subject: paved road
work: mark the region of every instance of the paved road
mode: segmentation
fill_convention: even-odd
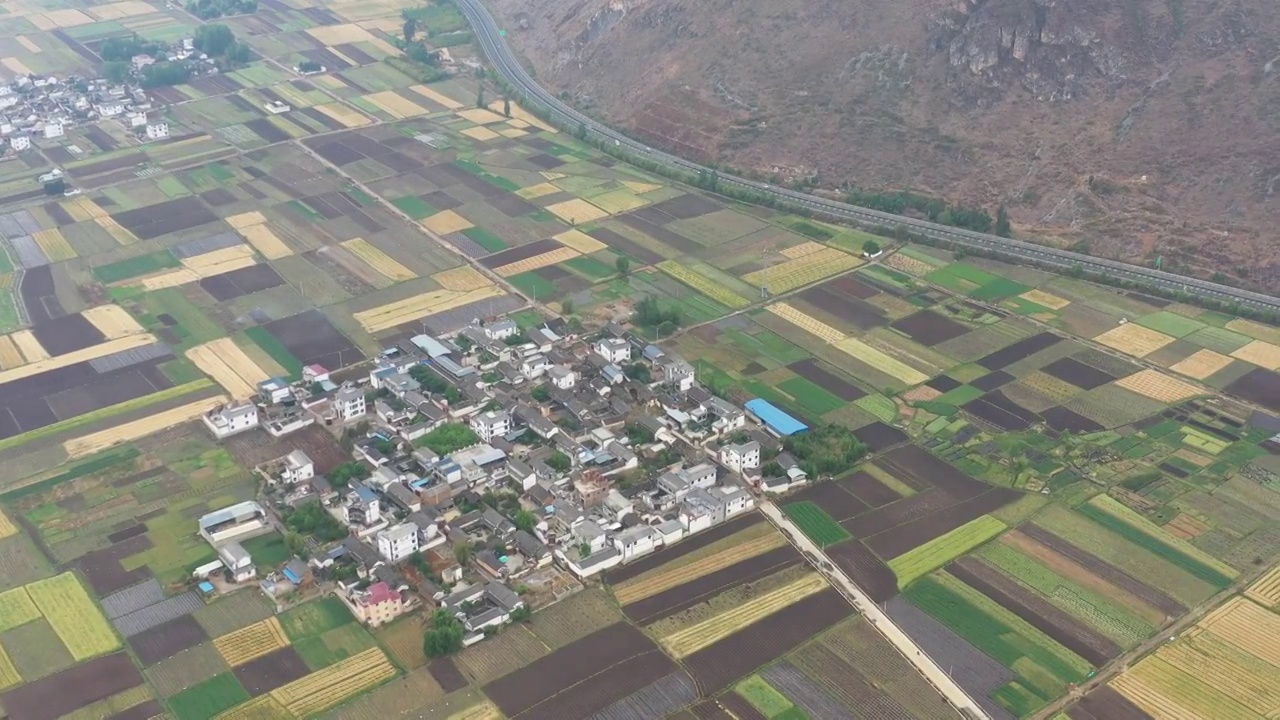
[[[1012,258],[1064,270],[1079,267],[1087,271],[1150,284],[1171,291],[1178,291],[1236,303],[1257,310],[1280,311],[1280,298],[1175,274],[1043,246],[880,212],[719,172],[717,182],[770,196],[790,207],[831,219],[887,228],[903,225],[913,232],[973,249],[996,251]],[[479,0],[458,0],[458,4],[470,23],[488,60],[507,82],[523,96],[526,105],[543,110],[565,128],[584,127],[590,136],[653,162],[688,173],[710,172],[709,168],[649,147],[601,124],[568,106],[535,82],[515,57],[492,16]]]
[[[829,572],[823,568],[824,573],[851,602],[948,701],[971,717],[988,720],[989,716],[951,677],[913,642],[843,571],[831,564],[833,569]],[[792,542],[804,553],[826,560],[826,555],[770,500],[761,500],[760,509],[776,525],[785,530]]]

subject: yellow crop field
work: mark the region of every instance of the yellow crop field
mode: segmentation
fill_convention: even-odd
[[[14,368],[0,371],[0,384],[105,356],[156,342],[156,338],[147,332],[107,341],[100,344],[54,357],[49,357]],[[21,331],[10,336],[16,340]]]
[[[315,106],[313,108],[348,128],[361,127],[368,124],[372,121],[361,113],[345,105],[335,102]]]
[[[565,221],[577,225],[589,223],[609,216],[606,211],[580,198],[576,198],[547,206],[545,209],[551,212]]]
[[[1202,716],[1185,708],[1131,672],[1126,672],[1112,682],[1111,686],[1136,705],[1153,717],[1162,720],[1205,720]]]
[[[845,333],[797,309],[785,302],[776,302],[765,308],[770,312],[790,322],[798,327],[830,344],[838,343],[846,338]]]
[[[477,125],[487,125],[505,120],[504,116],[490,110],[474,107],[455,111],[455,114]]]
[[[10,336],[9,335],[0,336],[0,371],[18,367],[26,363],[26,360]]]
[[[239,233],[262,255],[268,259],[278,259],[294,254],[292,249],[274,233],[270,226],[264,223],[249,226],[239,229]]]
[[[136,243],[138,239],[133,233],[122,226],[115,219],[108,217],[94,218],[94,222],[106,231],[119,245],[126,246]]]
[[[25,35],[19,35],[15,38],[27,51],[34,53],[44,52],[41,47]]]
[[[771,532],[715,553],[694,562],[674,567],[669,572],[649,573],[613,588],[614,594],[620,604],[627,605],[676,587],[706,574],[767,552],[786,544],[785,538],[777,532]]]
[[[132,441],[198,418],[213,407],[228,402],[229,398],[220,395],[215,397],[196,401],[102,431],[64,442],[62,446],[72,460],[88,456],[119,444]]]
[[[1021,297],[1028,301],[1053,310],[1061,310],[1071,303],[1070,301],[1047,292],[1033,289],[1022,294]]]
[[[488,142],[503,136],[483,126],[477,126],[475,127],[467,128],[460,131],[460,133],[479,141]]]
[[[591,202],[611,215],[615,215],[645,206],[650,202],[643,198],[638,197],[627,189],[623,188],[602,194],[593,196]]]
[[[254,211],[234,215],[226,218],[225,221],[235,229],[240,230],[246,227],[263,224],[267,222],[266,217],[260,212]]]
[[[1267,369],[1274,370],[1280,369],[1280,347],[1271,343],[1258,339],[1230,353],[1234,357]]]
[[[397,672],[379,648],[374,647],[271,691],[270,695],[295,716],[300,718],[316,714],[395,676]]]
[[[62,207],[70,214],[75,221],[80,222],[100,218],[107,218],[109,215],[106,210],[84,196],[78,196],[69,200],[65,200],[61,202]]]
[[[363,96],[364,100],[371,103],[389,114],[396,119],[401,119],[428,114],[426,109],[416,104],[392,91],[382,91]]]
[[[1202,349],[1171,366],[1172,370],[1176,372],[1198,380],[1202,380],[1214,374],[1229,365],[1233,360],[1229,357],[1208,349]]]
[[[4,512],[0,510],[0,539],[6,538],[18,534],[18,528]],[[1,593],[0,598],[4,598]]]
[[[741,629],[828,587],[824,578],[816,573],[809,573],[803,577],[771,592],[754,598],[730,610],[660,639],[660,643],[676,658],[683,658],[724,638]]]
[[[279,622],[274,616],[241,629],[214,639],[214,646],[230,666],[236,667],[290,644],[285,634]]]
[[[1280,565],[1261,577],[1246,590],[1245,595],[1256,602],[1269,608],[1274,608],[1280,605]]]
[[[109,340],[145,332],[144,328],[126,311],[117,305],[111,304],[87,309],[81,314],[92,324]]]
[[[21,352],[28,363],[32,363],[50,359],[50,356],[30,329],[24,329],[12,333],[9,337]]]
[[[457,101],[423,84],[412,86],[408,89],[421,95],[431,101],[451,110],[456,110],[463,107],[463,103]]]
[[[806,241],[794,246],[780,250],[781,254],[790,259],[796,259],[819,252],[828,247],[813,241]]]
[[[515,194],[520,197],[526,199],[534,199],[559,192],[560,188],[549,182],[543,182],[518,190]]]
[[[354,313],[353,317],[370,333],[376,333],[430,315],[442,312],[502,294],[502,290],[492,285],[465,292],[442,290],[432,291],[365,311]]]
[[[561,244],[574,249],[584,255],[608,249],[608,246],[583,232],[572,229],[553,236]]]
[[[234,341],[228,338],[221,338],[189,349],[185,354],[199,369],[211,377],[236,398],[246,398],[256,394],[258,383],[268,379],[268,374],[252,361]]]
[[[486,277],[473,267],[468,264],[460,267],[439,272],[430,276],[442,289],[459,292],[465,292],[490,286],[494,284]]]
[[[622,181],[622,185],[633,192],[640,194],[651,192],[661,189],[662,185],[635,181]]]
[[[1151,369],[1145,369],[1114,382],[1116,386],[1131,390],[1147,397],[1166,403],[1173,403],[1207,393],[1196,386]]]
[[[671,276],[710,298],[728,307],[736,309],[745,307],[750,304],[748,300],[734,293],[722,285],[698,273],[674,260],[666,260],[656,266]]]
[[[25,18],[42,31],[47,31],[78,26],[93,23],[93,18],[77,10],[71,9],[56,10],[30,15]]]
[[[579,256],[578,251],[567,247],[562,247],[557,249],[495,268],[494,273],[502,277],[506,277],[554,265]]]
[[[148,276],[141,278],[138,282],[145,290],[152,291],[166,288],[177,287],[182,285],[199,281],[202,277],[195,272],[186,268],[177,269]]]
[[[1234,319],[1225,324],[1226,329],[1257,339],[1280,345],[1280,329],[1254,321],[1245,319]]]
[[[0,691],[19,684],[23,682],[23,679],[13,663],[7,652],[0,648]]]
[[[1197,624],[1203,628],[1244,651],[1280,668],[1280,616],[1243,597],[1235,597]]]
[[[201,278],[211,277],[255,264],[253,247],[245,243],[187,258],[180,260],[183,266]]]
[[[272,695],[266,694],[257,697],[215,716],[213,720],[294,720],[293,716]]]
[[[73,573],[68,572],[48,579],[37,581],[26,586],[31,598],[74,658],[81,661],[118,648],[120,643],[113,630]]]
[[[528,134],[528,131],[519,128],[509,127],[499,131],[499,134],[504,137],[511,138],[516,138],[524,136]]]
[[[1174,341],[1173,337],[1133,323],[1125,323],[1105,332],[1093,339],[1097,342],[1135,357],[1143,357]]]
[[[888,266],[918,277],[922,276],[936,269],[935,266],[918,259],[903,254],[899,252],[891,255],[883,259],[883,263]]]
[[[353,238],[340,244],[358,258],[389,279],[398,282],[414,279],[416,275],[408,268],[378,248],[362,238]]]
[[[1268,715],[1280,710],[1280,674],[1274,667],[1255,658],[1210,633],[1200,633],[1189,636],[1185,635],[1159,649],[1155,657],[1184,672],[1258,713]]]
[[[90,14],[102,21],[117,20],[156,12],[156,8],[141,0],[122,0],[122,1],[94,7],[85,10]]]
[[[510,115],[513,120],[520,121],[554,135],[559,131],[527,111],[518,103],[514,101],[510,103]],[[496,113],[501,111],[502,107],[502,100],[496,100],[489,104],[489,108]]]
[[[77,253],[62,234],[58,228],[52,228],[33,233],[32,238],[52,263],[71,259],[77,257]]]
[[[474,224],[453,210],[445,210],[420,221],[420,224],[428,230],[439,235],[445,235],[474,227]]]
[[[916,385],[926,381],[929,376],[875,348],[868,345],[860,340],[850,337],[835,343],[836,347],[860,361],[886,374],[898,379],[907,385]]]
[[[376,38],[369,31],[354,24],[346,24],[333,26],[323,26],[309,29],[306,32],[322,44],[328,46],[371,41]]]
[[[861,264],[861,260],[848,254],[832,248],[823,249],[743,276],[744,280],[760,287],[767,287],[773,294],[780,294],[856,267]]]
[[[25,587],[20,587],[0,593],[0,633],[20,626],[40,618],[42,615]]]
[[[4,57],[0,59],[0,65],[11,71],[16,75],[29,75],[33,74],[29,67],[24,64],[21,60],[15,57]]]

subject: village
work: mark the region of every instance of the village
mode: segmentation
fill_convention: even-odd
[[[738,407],[698,385],[693,365],[615,324],[584,338],[559,318],[522,332],[512,320],[470,325],[449,339],[418,334],[390,347],[340,383],[328,369],[311,364],[294,384],[275,377],[261,383],[255,398],[218,406],[202,417],[206,428],[219,440],[255,430],[286,440],[290,434],[317,424],[350,439],[351,459],[324,476],[301,448],[259,468],[264,488],[261,498],[214,511],[199,519],[200,533],[216,550],[218,559],[195,570],[204,591],[257,583],[269,595],[311,584],[334,589],[359,620],[375,627],[421,607],[449,609],[465,625],[467,646],[531,609],[524,599],[528,579],[550,567],[580,582],[754,509],[757,493],[782,493],[808,482],[801,461],[782,449],[782,439],[807,427],[763,399]],[[264,580],[241,540],[273,531],[279,526],[310,535],[300,553]]]

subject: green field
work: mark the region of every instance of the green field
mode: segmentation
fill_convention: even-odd
[[[319,600],[307,603],[289,610],[279,616],[281,624],[287,636],[295,642],[316,636],[355,621],[354,617],[340,599],[330,596]]]
[[[259,326],[246,329],[245,335],[270,355],[288,374],[288,380],[295,380],[301,377],[302,369],[302,363],[282,343],[263,327]]]
[[[783,511],[801,530],[804,534],[821,547],[826,547],[851,537],[836,521],[816,504],[808,501],[789,503],[781,507]]]
[[[1202,323],[1178,314],[1166,311],[1161,311],[1142,316],[1133,321],[1137,324],[1177,338],[1185,337],[1207,327]]]
[[[801,407],[817,415],[822,415],[839,408],[846,404],[842,400],[815,383],[803,377],[795,377],[778,384],[778,388],[792,396]]]
[[[353,622],[333,628],[318,635],[305,638],[294,643],[294,647],[309,669],[315,671],[337,663],[375,645],[376,641],[363,625]]]
[[[908,600],[943,623],[977,648],[1016,673],[1016,679],[992,694],[994,699],[1018,717],[1026,716],[1063,693],[1069,684],[1082,682],[1093,668],[1085,661],[981,594],[946,573],[938,573],[920,579],[904,592]]]
[[[462,231],[462,234],[490,252],[498,252],[508,248],[507,243],[499,236],[483,228],[477,227],[472,227]]]
[[[180,263],[176,257],[167,250],[153,253],[95,267],[92,272],[99,281],[108,284],[146,275],[166,269],[179,267]]]
[[[556,292],[556,285],[539,275],[534,271],[529,271],[511,276],[506,278],[512,285],[532,298],[544,301]]]
[[[393,205],[407,214],[412,218],[416,220],[423,219],[434,214],[438,211],[429,204],[417,196],[406,196],[392,201]]]
[[[209,720],[220,713],[249,699],[249,695],[237,678],[228,671],[184,690],[168,698],[167,702],[176,720]]]
[[[246,540],[242,542],[243,547],[248,551],[257,567],[273,571],[288,560],[291,554],[286,546],[283,536],[278,533],[271,533]]]
[[[1030,288],[1017,282],[1004,278],[995,278],[967,294],[974,299],[987,301],[999,299],[1027,292]]]
[[[912,582],[968,552],[997,536],[1006,529],[1006,525],[987,514],[889,561],[888,565],[898,577],[899,587],[905,587]]]
[[[776,718],[794,707],[793,703],[758,675],[753,675],[735,686],[735,691],[744,698],[767,718]]]
[[[1134,544],[1172,563],[1198,578],[1219,588],[1229,586],[1236,574],[1231,568],[1209,557],[1186,542],[1167,534],[1158,527],[1107,496],[1101,496],[1080,507],[1078,511],[1099,525],[1117,534]]]

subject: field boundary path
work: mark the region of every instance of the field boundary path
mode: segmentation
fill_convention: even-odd
[[[892,620],[867,594],[841,570],[830,563],[822,549],[808,538],[772,501],[764,500],[759,505],[761,510],[805,555],[826,560],[819,569],[870,623],[911,662],[930,684],[946,699],[968,717],[989,720],[989,715],[928,655],[904,632]]]

